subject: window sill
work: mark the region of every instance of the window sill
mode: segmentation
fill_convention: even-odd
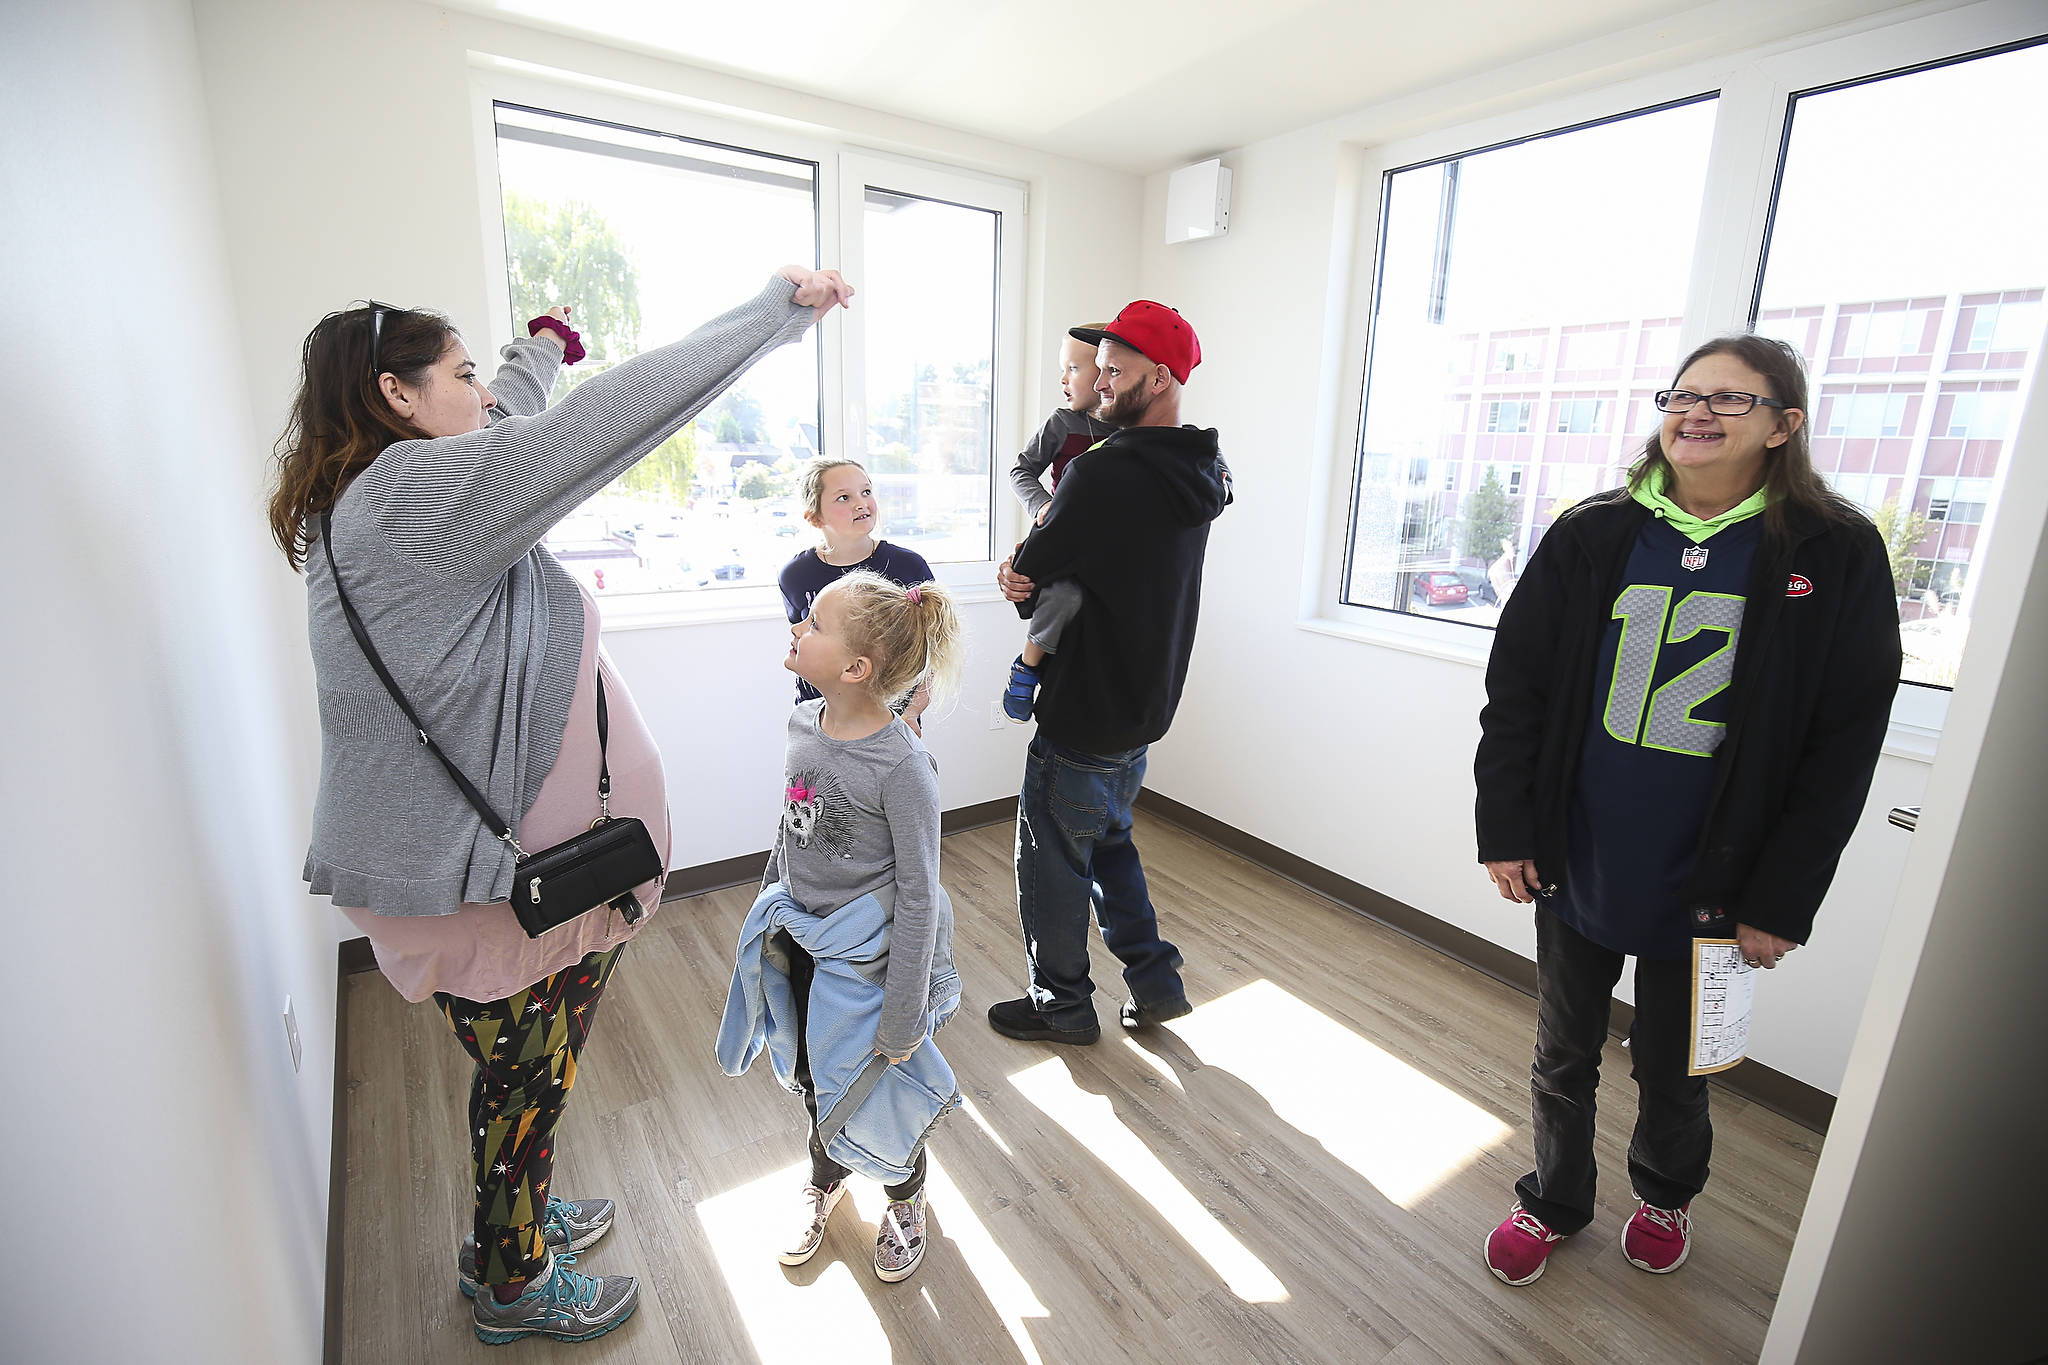
[[[786,625],[779,592],[765,585],[739,588],[598,596],[602,629],[605,633],[770,620]],[[1004,600],[993,582],[995,564],[938,565],[938,574],[957,604],[968,606]],[[949,581],[957,576],[965,582]]]
[[[1386,620],[1369,622],[1329,617],[1306,617],[1298,619],[1297,626],[1306,631],[1484,669],[1490,654],[1492,634],[1469,627],[1449,625],[1390,613],[1374,613],[1385,616]]]

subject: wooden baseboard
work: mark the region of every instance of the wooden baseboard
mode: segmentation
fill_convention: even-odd
[[[673,870],[668,875],[662,894],[663,901],[703,894],[737,885],[759,882],[768,856],[767,849],[705,864]],[[942,812],[941,831],[944,836],[1014,819],[1017,797],[1010,796]]]
[[[340,942],[338,953],[339,972],[344,976],[377,969],[374,953],[368,938],[360,936]]]
[[[1136,806],[1262,868],[1394,930],[1533,998],[1538,980],[1534,961],[1440,920],[1147,788],[1138,797]],[[1833,1095],[1751,1060],[1713,1078],[1715,1085],[1825,1136],[1836,1102]],[[1616,999],[1610,1018],[1610,1031],[1624,1038],[1633,1019],[1633,1006]]]

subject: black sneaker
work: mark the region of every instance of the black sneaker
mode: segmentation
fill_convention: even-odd
[[[1074,1045],[1088,1045],[1096,1043],[1100,1037],[1100,1027],[1092,1022],[1082,1028],[1066,1028],[1055,1025],[1037,1010],[1029,998],[997,1002],[989,1008],[987,1016],[990,1027],[998,1033],[1011,1038],[1028,1041],[1050,1041]]]
[[[1127,1000],[1120,1011],[1120,1024],[1128,1031],[1159,1024],[1188,1015],[1193,1009],[1184,995],[1171,1001],[1158,1004],[1142,1004],[1134,998]]]

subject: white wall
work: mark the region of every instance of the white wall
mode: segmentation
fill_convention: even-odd
[[[1235,175],[1230,235],[1222,239],[1163,246],[1164,175],[1148,180],[1140,292],[1182,309],[1204,339],[1205,360],[1188,387],[1184,419],[1219,429],[1239,493],[1212,536],[1196,658],[1175,732],[1157,748],[1148,780],[1164,794],[1494,943],[1533,957],[1530,912],[1501,900],[1474,861],[1472,759],[1483,692],[1480,633],[1442,627],[1445,658],[1304,629],[1303,574],[1319,579],[1319,540],[1348,470],[1354,432],[1338,414],[1356,400],[1361,376],[1345,359],[1345,335],[1362,286],[1351,279],[1359,147],[1593,85],[1618,69],[1641,70],[1643,58],[1608,46],[1603,65],[1578,66],[1586,54],[1565,54],[1472,84],[1273,138],[1224,154]],[[1811,945],[1759,991],[1751,1056],[1832,1094],[1840,1081],[1905,853],[1906,837],[1883,823],[1888,807],[1918,803],[1926,778],[1926,758],[1886,756]]]
[[[2042,981],[2048,977],[2048,924],[2040,868],[2043,786],[2048,780],[2048,728],[2042,720],[2038,681],[2048,669],[2048,394],[2037,385],[2021,425],[1999,512],[1999,531],[1984,554],[1978,612],[1948,724],[1830,1134],[1812,1186],[1761,1359],[1772,1364],[1846,1365],[1875,1360],[2032,1361],[2048,1350],[2048,1305],[2038,1291],[2039,1227],[2048,1206],[2035,1175],[2048,1151],[2048,1105],[2039,1082],[2048,1072],[2048,1035],[2041,1027]]]
[[[1034,427],[1058,398],[1051,356],[1067,325],[1113,311],[1135,288],[1140,185],[1136,178],[666,62],[401,0],[277,5],[260,0],[199,0],[196,10],[234,268],[234,294],[249,355],[248,411],[259,431],[274,432],[290,392],[300,338],[323,313],[366,295],[439,305],[473,339],[492,336],[486,293],[485,223],[481,210],[469,91],[471,52],[597,77],[689,101],[698,116],[714,105],[734,110],[731,137],[744,143],[750,121],[773,120],[835,130],[847,141],[1013,177],[1029,185],[1025,419]],[[776,816],[780,755],[791,685],[779,662],[787,641],[778,617],[749,621],[607,631],[606,641],[661,746],[669,774],[678,866],[708,862],[767,848]],[[987,600],[966,608],[973,644],[962,704],[928,726],[948,809],[1012,794],[1021,776],[1025,731],[987,722],[1023,632],[1010,607]],[[705,268],[731,274],[735,301],[750,294],[780,261],[706,261]],[[305,706],[299,771],[309,783],[317,731]],[[300,591],[279,563],[266,585],[283,599]]]
[[[272,643],[292,626],[261,589],[272,560],[260,523],[261,440],[252,430],[189,7],[144,0],[0,8],[0,82],[10,105],[0,172],[8,571],[0,579],[9,666],[0,672],[7,755],[0,763],[11,973],[0,1154],[18,1216],[0,1254],[12,1305],[2,1354],[18,1360],[303,1361],[319,1357],[333,1065],[334,941],[329,918],[298,890],[307,794],[288,779],[293,745]],[[295,1001],[306,1051],[294,1073],[280,1016],[287,992]]]

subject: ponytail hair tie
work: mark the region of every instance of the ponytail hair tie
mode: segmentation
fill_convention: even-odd
[[[923,585],[912,585],[906,589],[906,595],[908,602],[914,605],[920,604],[923,599]]]

